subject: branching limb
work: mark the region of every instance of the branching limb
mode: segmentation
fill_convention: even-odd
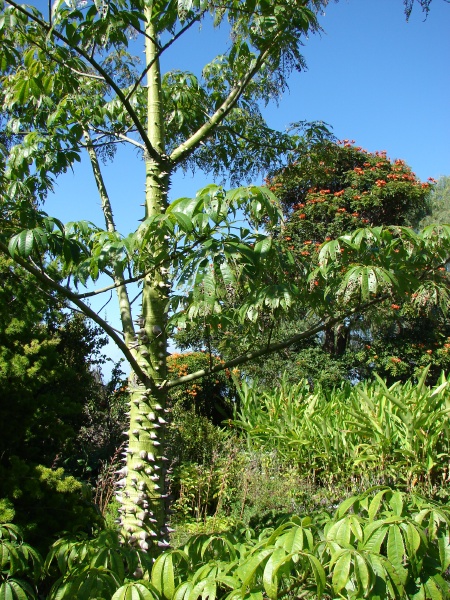
[[[148,137],[145,129],[129,100],[118,85],[114,81],[104,68],[87,52],[81,48],[70,43],[67,38],[47,23],[35,15],[31,13],[22,6],[13,0],[7,0],[9,4],[28,18],[40,26],[48,35],[52,35],[72,49],[80,56],[86,60],[103,78],[106,83],[114,90],[130,117],[144,142],[145,148],[151,158],[158,163],[162,163],[162,158],[152,145]]]
[[[227,115],[236,104],[244,91],[252,79],[258,72],[268,57],[273,46],[277,43],[281,33],[275,35],[270,45],[260,53],[253,66],[235,87],[233,87],[228,96],[222,104],[208,120],[193,135],[174,150],[170,156],[170,159],[173,165],[178,165],[188,157],[196,148]]]
[[[282,350],[302,340],[307,339],[333,325],[357,313],[363,312],[372,306],[386,299],[386,294],[360,306],[356,307],[339,316],[322,321],[314,326],[303,332],[295,335],[283,341],[272,344],[266,345],[258,350],[245,353],[231,360],[208,369],[204,369],[172,380],[164,382],[162,387],[169,389],[211,374],[215,373],[241,365],[256,359],[262,356]]]
[[[124,134],[115,132],[111,132],[100,129],[102,128],[92,127],[93,131],[98,134],[99,134],[99,138],[92,140],[92,144],[96,149],[102,145],[106,145],[112,143],[120,143],[124,142],[129,143],[139,148],[140,150],[145,151],[146,149],[145,145],[131,138]],[[109,136],[113,136],[119,139],[114,142],[108,142],[99,144],[97,140]],[[86,147],[85,145],[81,147]]]
[[[151,271],[147,271],[142,274],[125,280],[119,281],[114,284],[95,290],[81,294],[76,294],[77,298],[82,299],[95,296],[117,288],[123,285],[136,282],[146,277]]]
[[[51,278],[46,272],[41,270],[26,260],[16,256],[12,259],[20,266],[35,277],[39,281],[62,295],[79,308],[84,315],[90,318],[105,331],[117,345],[129,363],[135,373],[142,381],[151,382],[149,376],[141,367],[126,344],[111,326],[86,304],[79,299],[74,293]],[[11,258],[8,248],[4,243],[0,241],[0,251]]]

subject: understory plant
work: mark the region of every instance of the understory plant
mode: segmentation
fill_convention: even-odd
[[[284,379],[276,390],[268,392],[258,390],[243,382],[240,388],[240,406],[233,424],[247,435],[248,442],[252,447],[276,452],[285,463],[290,464],[320,484],[341,481],[357,481],[361,485],[393,482],[408,489],[420,485],[429,493],[444,493],[447,485],[450,454],[450,389],[444,373],[434,387],[425,386],[426,368],[418,382],[398,382],[389,387],[379,378],[374,382],[351,386],[348,382],[332,392],[325,392],[318,387],[311,393],[306,381],[290,386]]]
[[[165,551],[153,562],[147,553],[122,545],[119,534],[104,531],[95,539],[62,539],[54,544],[45,562],[46,586],[50,579],[53,583],[46,600],[69,598],[116,600],[135,599],[144,600],[249,599],[253,600],[291,598],[301,598],[393,600],[445,600],[450,594],[448,571],[450,563],[450,508],[414,495],[409,495],[380,485],[346,500],[334,510],[279,518],[270,527],[260,526],[254,529],[237,526],[231,532],[193,535],[183,547]],[[17,581],[12,577],[19,574],[29,578],[40,574],[41,562],[27,547],[10,541],[2,539],[2,598],[36,598],[35,589],[25,581]],[[5,592],[6,586],[19,590],[16,594]],[[6,525],[2,530],[11,531]]]

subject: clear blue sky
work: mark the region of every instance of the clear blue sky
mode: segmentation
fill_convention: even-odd
[[[278,106],[269,104],[264,113],[270,125],[283,130],[293,121],[308,120],[323,120],[331,125],[336,136],[353,140],[370,151],[385,150],[391,158],[403,158],[422,179],[450,174],[450,116],[449,112],[450,84],[449,60],[450,56],[450,5],[442,0],[433,0],[427,20],[417,5],[408,23],[405,19],[402,0],[342,0],[330,4],[320,22],[325,31],[321,36],[313,36],[305,43],[304,52],[308,66],[307,72],[291,74],[289,87]],[[141,204],[144,187],[144,164],[133,150],[119,152],[115,163],[104,168],[119,230],[125,234],[135,229],[142,214]],[[80,167],[59,181],[55,191],[44,207],[47,212],[65,221],[87,219],[103,225],[100,207],[89,165],[84,160]],[[225,34],[205,27],[191,31],[189,38],[179,43],[163,63],[164,69],[191,69],[199,73],[203,64],[224,50]],[[197,173],[194,177],[180,173],[173,178],[171,197],[189,196],[212,179]],[[106,310],[106,317],[115,323],[114,299]],[[42,0],[37,0],[36,5],[43,6]],[[93,303],[93,307],[99,308],[101,304]]]

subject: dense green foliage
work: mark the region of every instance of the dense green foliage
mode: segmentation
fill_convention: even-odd
[[[58,536],[70,531],[83,531],[90,533],[102,525],[100,514],[93,504],[91,490],[86,484],[65,473],[62,468],[51,469],[41,465],[37,465],[12,457],[8,468],[0,467],[1,493],[5,500],[5,511],[0,511],[0,523],[13,520],[14,524],[20,526],[27,541],[45,553],[50,545]]]
[[[347,383],[330,393],[317,389],[311,394],[303,381],[296,385],[288,385],[285,380],[276,391],[264,393],[258,392],[243,383],[241,390],[241,406],[235,423],[250,438],[252,446],[268,452],[275,452],[284,463],[293,465],[302,473],[307,473],[320,484],[336,481],[356,481],[362,487],[375,483],[390,483],[411,490],[417,485],[428,494],[447,495],[446,487],[441,487],[447,480],[447,462],[450,457],[450,387],[443,374],[436,386],[431,388],[425,385],[427,371],[425,367],[419,382],[396,383],[389,387],[380,379],[373,383],[359,384],[354,387]]]
[[[0,257],[0,498],[2,502],[0,522],[11,521],[21,526],[28,541],[45,551],[54,538],[65,531],[83,529],[89,532],[100,523],[97,512],[91,502],[91,494],[87,486],[68,475],[76,473],[83,451],[79,444],[80,431],[86,422],[86,407],[98,405],[104,393],[99,377],[95,370],[104,359],[100,353],[105,340],[99,336],[99,331],[78,314],[69,315],[63,302],[53,293],[38,288],[28,275],[10,260]],[[56,466],[69,468],[66,473]]]
[[[0,464],[7,464],[9,457],[14,455],[32,462],[50,466],[57,460],[70,452],[70,445],[82,424],[84,406],[98,397],[100,385],[93,371],[103,358],[100,353],[105,340],[99,337],[99,331],[79,315],[69,316],[65,309],[65,304],[52,294],[38,288],[29,276],[10,260],[0,257]]]
[[[442,176],[437,181],[433,189],[430,199],[430,214],[423,219],[419,225],[423,227],[432,223],[450,223],[450,176]]]
[[[146,600],[181,600],[185,598],[267,598],[274,599],[288,597],[357,599],[362,597],[374,600],[430,598],[441,600],[448,598],[449,584],[444,577],[450,563],[450,510],[417,496],[408,496],[385,487],[378,487],[348,499],[331,512],[323,511],[313,517],[302,515],[277,520],[269,527],[260,526],[256,531],[237,528],[234,533],[193,536],[184,547],[163,553],[153,565],[146,554],[119,545],[119,536],[106,532],[93,541],[61,540],[54,545],[46,559],[46,569],[56,580],[47,596],[48,600],[69,597],[112,600],[135,598]],[[2,538],[7,575],[0,585],[4,595],[6,586],[19,588],[24,599],[34,597],[32,587],[23,578],[36,583],[40,576],[41,560],[13,538],[12,543]],[[27,558],[34,558],[35,568],[27,565]],[[8,562],[15,553],[18,558],[16,564]],[[15,580],[10,576],[20,574],[23,579]]]

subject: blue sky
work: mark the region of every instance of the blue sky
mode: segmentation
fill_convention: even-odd
[[[422,179],[450,174],[450,115],[449,111],[450,79],[448,64],[450,56],[450,5],[443,0],[433,0],[427,20],[417,5],[408,23],[405,18],[402,0],[342,0],[328,6],[326,14],[319,19],[325,33],[311,37],[305,42],[304,53],[308,66],[307,72],[293,73],[289,81],[289,91],[284,94],[278,106],[270,105],[264,109],[265,118],[272,127],[284,130],[295,120],[322,120],[330,124],[336,137],[350,139],[369,151],[386,150],[390,158],[403,158]],[[141,204],[144,187],[144,164],[133,150],[120,150],[115,162],[105,168],[105,176],[119,229],[124,235],[135,229],[142,214]],[[74,173],[69,173],[60,180],[44,208],[50,214],[64,221],[86,219],[103,225],[99,202],[89,164],[84,160]],[[192,30],[188,39],[180,41],[163,61],[163,69],[191,69],[199,73],[203,64],[224,50],[225,32],[214,32],[208,27]],[[212,179],[199,173],[184,175],[178,172],[173,179],[171,197],[189,196]],[[115,323],[114,299],[102,314]],[[100,302],[91,304],[98,310]]]

